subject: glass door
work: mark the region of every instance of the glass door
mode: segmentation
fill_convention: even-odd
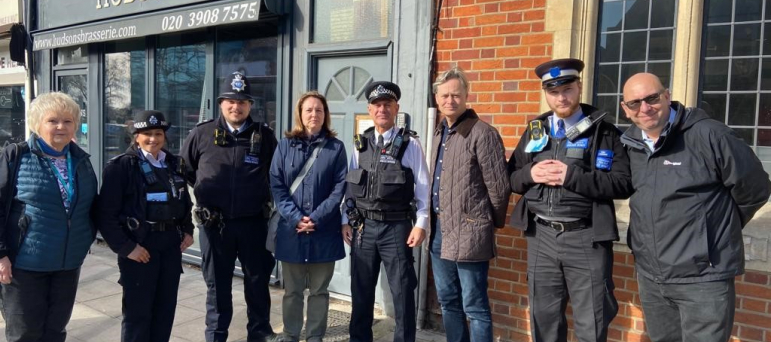
[[[87,69],[78,69],[76,70],[57,71],[55,77],[57,90],[67,94],[80,106],[80,127],[77,127],[75,139],[76,143],[85,151],[89,151],[88,135],[89,131],[88,118],[87,114],[88,112],[88,94]]]

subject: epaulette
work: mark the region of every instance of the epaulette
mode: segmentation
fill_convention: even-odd
[[[410,137],[413,137],[417,139],[419,138],[419,136],[416,131],[410,130],[405,130],[405,134],[409,134]]]
[[[196,127],[201,126],[201,125],[209,123],[214,121],[214,119],[208,119],[210,120],[206,120],[201,122],[197,124],[196,123]]]

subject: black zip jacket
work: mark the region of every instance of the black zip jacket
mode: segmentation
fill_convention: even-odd
[[[247,119],[248,126],[236,135],[231,134],[224,119],[221,115],[218,119],[201,123],[192,130],[184,142],[181,151],[181,156],[187,163],[187,180],[193,186],[197,206],[220,211],[227,218],[235,218],[253,216],[264,216],[267,203],[270,199],[270,188],[268,174],[272,158],[277,145],[277,140],[272,130],[265,124],[252,122],[251,118]],[[261,141],[258,153],[250,153],[252,132],[260,133]],[[217,129],[224,133],[224,144],[220,145],[215,144],[215,133]]]
[[[146,184],[139,166],[139,151],[134,147],[130,147],[125,153],[110,160],[103,171],[103,176],[99,199],[96,205],[97,226],[101,234],[112,250],[122,257],[127,257],[133,250],[137,243],[142,244],[150,229],[146,221]],[[188,191],[180,192],[186,215],[182,219],[175,222],[181,232],[193,235],[194,228],[191,217],[192,203]],[[165,161],[169,177],[179,178],[183,176],[178,172],[180,160],[165,149],[166,154]],[[139,226],[135,231],[130,231],[127,226],[127,221],[129,217],[137,219]]]
[[[689,283],[727,279],[744,273],[744,255],[742,229],[760,207],[766,204],[771,192],[771,181],[754,152],[726,125],[710,118],[702,109],[686,108],[679,103],[672,101],[672,108],[676,110],[676,118],[658,140],[652,152],[643,141],[640,129],[633,125],[622,136],[622,141],[628,148],[635,192],[630,199],[631,217],[627,241],[634,254],[638,273],[660,283]]]
[[[555,139],[549,138],[549,142],[542,152],[525,153],[525,149],[530,139],[530,128],[525,131],[508,163],[512,191],[523,195],[516,204],[511,219],[511,225],[517,229],[532,233],[535,225],[534,220],[535,215],[528,204],[529,200],[537,201],[542,205],[547,202],[544,198],[549,197],[548,204],[557,216],[571,216],[572,205],[581,204],[591,208],[587,218],[592,221],[593,242],[614,241],[619,239],[613,199],[621,199],[629,197],[632,192],[631,179],[627,154],[619,139],[621,133],[614,125],[601,120],[574,140],[588,138],[589,153],[581,161],[566,161],[564,148],[558,147]],[[531,168],[537,161],[544,159],[560,159],[568,165],[563,187],[552,187],[534,182],[531,175]],[[613,151],[611,170],[597,169],[597,155],[600,150]],[[594,120],[604,113],[589,105],[581,104],[582,112]],[[544,132],[550,132],[548,117],[553,114],[550,110],[535,119],[541,121]],[[557,158],[551,158],[555,151],[560,152]],[[543,153],[548,154],[549,158],[541,158]],[[559,144],[568,143],[566,139]]]

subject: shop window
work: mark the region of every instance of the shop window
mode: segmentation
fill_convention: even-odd
[[[670,87],[674,52],[677,0],[605,0],[600,3],[600,18],[598,30],[598,40],[596,59],[594,105],[609,112],[605,119],[615,124],[622,125],[631,124],[620,107],[624,82],[635,73],[648,72],[659,76],[665,86]]]
[[[711,117],[728,125],[746,142],[753,147],[767,170],[771,170],[771,3],[767,0],[706,0],[703,33],[704,37],[700,75],[699,107],[705,110]]]
[[[6,87],[0,87],[0,146],[4,146],[9,143],[18,143],[25,140],[25,107],[23,97],[24,86],[8,86]]]
[[[178,154],[182,144],[188,133],[197,123],[206,119],[205,115],[205,93],[209,88],[204,84],[206,64],[206,34],[187,34],[181,35],[163,35],[158,38],[158,44],[155,50],[155,109],[161,111],[173,125],[167,132],[166,148],[173,153]]]
[[[321,43],[340,42],[386,38],[391,37],[392,25],[392,16],[393,0],[318,0],[314,2],[313,17],[313,43]]]
[[[264,24],[256,26],[252,24],[249,29],[239,26],[219,28],[216,47],[217,57],[215,63],[216,69],[217,89],[219,94],[219,86],[228,79],[232,79],[232,72],[239,71],[244,74],[250,82],[252,95],[254,99],[250,114],[254,121],[269,124],[274,130],[276,126],[276,104],[278,43],[276,25]]]
[[[103,90],[104,96],[104,129],[103,160],[105,164],[112,158],[124,152],[132,142],[133,138],[130,130],[133,123],[132,119],[137,112],[146,109],[146,68],[147,62],[144,39],[139,40],[105,44],[104,67],[104,86]]]
[[[55,56],[56,54],[56,65],[58,66],[76,64],[83,64],[88,63],[88,50],[86,45],[79,46],[73,46],[56,49]]]

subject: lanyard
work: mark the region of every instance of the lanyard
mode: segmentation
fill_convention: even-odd
[[[65,188],[67,195],[68,201],[72,202],[75,193],[73,169],[72,162],[72,158],[70,153],[68,151],[66,159],[67,161],[67,166],[68,180],[65,180],[59,171],[59,170],[51,160],[47,158],[48,162],[50,166],[53,170],[60,184]]]

